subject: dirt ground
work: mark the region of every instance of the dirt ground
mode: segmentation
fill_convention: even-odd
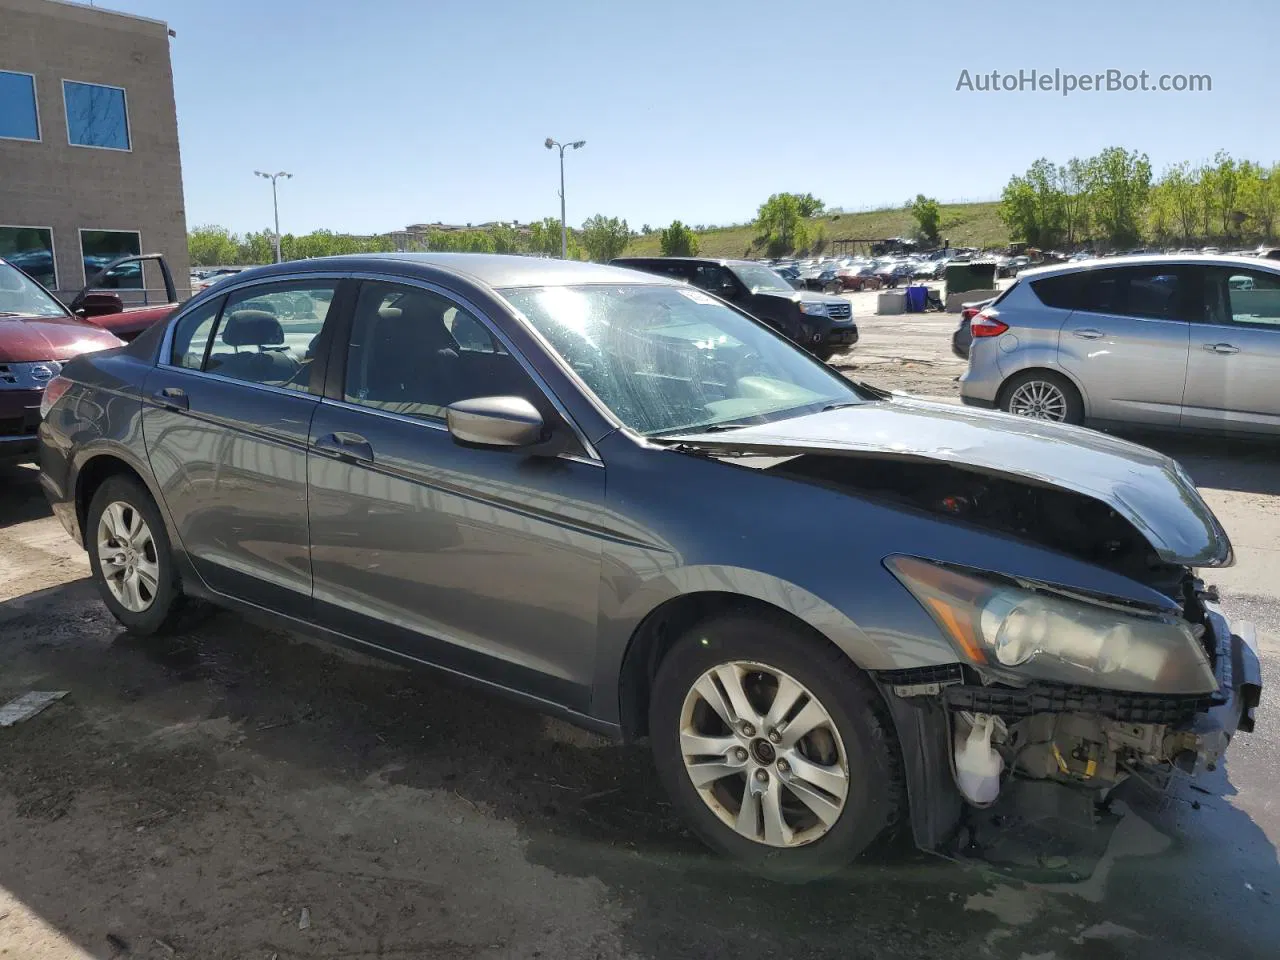
[[[1259,733],[1237,739],[1227,764],[1199,784],[1162,801],[1135,795],[1103,870],[1088,883],[1065,891],[1023,886],[889,843],[833,881],[801,888],[763,884],[705,853],[671,814],[643,747],[621,747],[433,675],[394,669],[221,612],[166,640],[140,640],[121,633],[97,597],[84,556],[46,511],[32,468],[0,466],[0,704],[28,690],[67,690],[68,696],[30,720],[0,731],[0,958],[547,958],[988,958],[992,960],[1272,958],[1280,938],[1280,808],[1274,801],[1280,749],[1271,697],[1258,713]],[[1272,448],[1160,440],[1190,470],[1233,536],[1241,564],[1217,576],[1230,614],[1259,622],[1266,680],[1279,690],[1280,455]],[[864,338],[843,368],[875,384],[942,396],[959,370],[945,343],[955,317],[871,318],[858,308]]]

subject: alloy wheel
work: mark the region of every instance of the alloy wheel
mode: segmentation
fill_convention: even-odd
[[[139,510],[127,502],[114,501],[102,512],[97,531],[97,551],[104,582],[114,598],[129,612],[138,613],[146,611],[154,602],[158,589],[160,573],[157,550],[153,535]]]
[[[1061,422],[1066,419],[1068,408],[1068,401],[1062,390],[1056,384],[1043,380],[1030,380],[1018,386],[1010,396],[1007,411],[1015,415],[1042,420]]]
[[[714,666],[700,677],[686,695],[680,717],[680,745],[685,768],[701,799],[720,820],[744,838],[769,846],[786,848],[804,845],[820,838],[836,823],[844,809],[849,789],[849,764],[842,740],[830,713],[810,691],[788,674],[759,662],[735,661]]]

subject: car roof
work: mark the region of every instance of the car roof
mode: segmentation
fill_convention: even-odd
[[[680,283],[675,280],[613,266],[576,261],[498,254],[433,252],[396,252],[335,256],[285,262],[244,272],[238,275],[246,280],[313,270],[380,270],[412,276],[416,273],[427,273],[433,268],[495,288],[543,286],[602,283]]]
[[[1149,255],[1136,255],[1113,257],[1099,257],[1024,270],[1019,273],[1018,278],[1032,280],[1045,277],[1099,269],[1128,266],[1175,265],[1213,265],[1256,269],[1260,267],[1276,272],[1275,261],[1268,261],[1262,258],[1216,254],[1198,254]]]
[[[754,265],[767,267],[770,265],[754,260],[735,258],[724,258],[685,256],[673,256],[669,257],[661,256],[626,256],[617,258],[609,262],[621,264],[632,262],[675,262],[724,265]]]

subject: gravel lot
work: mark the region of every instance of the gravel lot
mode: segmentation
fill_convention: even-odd
[[[121,634],[96,597],[85,558],[48,514],[31,468],[0,468],[0,703],[29,689],[69,690],[68,697],[31,720],[0,732],[0,954],[21,958],[509,958],[991,958],[995,960],[1274,957],[1280,938],[1280,805],[1275,802],[1280,759],[1280,590],[1280,455],[1265,446],[1157,439],[1191,471],[1234,538],[1240,565],[1216,576],[1230,613],[1260,623],[1267,681],[1257,734],[1238,738],[1227,765],[1164,801],[1134,789],[1104,868],[1090,882],[1065,889],[1025,887],[889,843],[835,880],[799,889],[743,879],[688,838],[665,805],[644,749],[620,747],[433,676],[393,669],[220,613],[173,639],[143,641]],[[864,341],[839,363],[850,375],[884,386],[947,397],[962,367],[948,354],[953,315],[875,318],[855,304]]]

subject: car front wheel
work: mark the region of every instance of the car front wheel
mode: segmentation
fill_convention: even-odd
[[[751,870],[779,880],[802,881],[825,876],[841,868],[868,847],[896,817],[904,796],[898,752],[880,693],[843,653],[821,638],[768,618],[730,615],[703,623],[678,641],[659,667],[650,704],[650,731],[657,768],[666,790],[692,830],[710,847],[744,863]]]
[[[86,534],[91,569],[105,603],[115,618],[131,632],[142,635],[158,633],[173,626],[182,607],[182,596],[163,519],[149,493],[136,479],[113,475],[95,493],[88,512]]]

